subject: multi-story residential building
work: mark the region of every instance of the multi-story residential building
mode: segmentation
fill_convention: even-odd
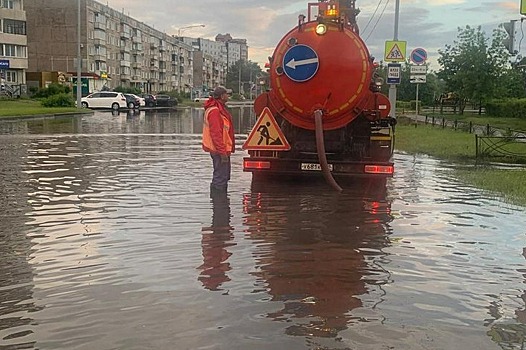
[[[114,88],[118,86],[137,87],[146,92],[154,92],[175,90],[189,93],[193,84],[193,47],[168,34],[159,31],[122,13],[94,0],[80,0],[80,21],[81,25],[80,44],[77,38],[78,1],[68,0],[24,0],[27,17],[28,70],[36,72],[49,71],[63,71],[76,76],[78,44],[81,46],[81,67],[83,80],[87,80],[90,92],[106,88]]]
[[[218,34],[215,39],[218,42],[223,42],[226,44],[227,56],[228,67],[230,67],[238,61],[241,60],[248,61],[248,47],[246,39],[235,39],[228,33],[226,34]]]
[[[226,81],[227,67],[227,52],[225,43],[202,38],[191,38],[186,37],[181,38],[184,42],[190,45],[195,49],[194,54],[194,76],[193,78],[195,90],[199,95],[207,95],[209,90],[219,85],[224,85]]]
[[[0,85],[1,91],[17,95],[25,93],[26,87],[26,82],[25,73],[28,66],[28,57],[26,27],[26,13],[24,10],[24,0],[0,0]]]

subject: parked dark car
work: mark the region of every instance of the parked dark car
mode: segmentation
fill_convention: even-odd
[[[150,94],[143,94],[142,96],[145,100],[145,105],[148,107],[155,107],[156,105],[156,98],[154,95]]]
[[[156,106],[161,107],[173,107],[177,106],[178,102],[178,100],[168,95],[156,95]]]
[[[135,109],[140,107],[140,100],[135,95],[129,94],[124,94],[124,95],[126,98],[126,104],[129,110],[130,109]]]

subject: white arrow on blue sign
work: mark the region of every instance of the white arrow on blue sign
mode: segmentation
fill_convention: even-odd
[[[283,65],[285,74],[292,80],[298,82],[304,82],[312,78],[316,74],[319,67],[319,59],[317,53],[310,47],[306,45],[295,45],[288,49],[283,58]]]

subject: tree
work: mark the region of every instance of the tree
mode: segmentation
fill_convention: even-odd
[[[239,60],[233,65],[229,67],[226,79],[226,87],[232,89],[235,93],[248,96],[253,88],[257,82],[257,77],[262,76],[263,72],[257,63],[250,61]]]
[[[458,40],[452,45],[446,45],[445,50],[439,50],[438,62],[441,66],[441,70],[437,74],[440,79],[444,80],[449,91],[456,94],[460,100],[460,113],[462,114],[467,102],[471,101],[479,106],[479,114],[485,102],[502,94],[505,81],[506,72],[509,67],[509,55],[503,43],[505,32],[500,28],[494,30],[491,45],[480,27],[475,28],[467,26],[463,29],[458,27]]]
[[[421,105],[431,106],[434,104],[434,100],[444,91],[444,83],[438,78],[434,72],[430,72],[426,74],[426,83],[419,86],[419,99]],[[401,82],[397,86],[397,101],[408,101],[415,100],[416,96],[416,84],[410,82],[410,64],[407,62],[402,63],[401,74]],[[379,75],[387,82],[387,66],[381,63],[378,70]],[[384,83],[382,87],[382,93],[387,96],[389,93],[389,85]]]

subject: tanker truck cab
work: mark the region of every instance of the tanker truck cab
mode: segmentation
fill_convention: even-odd
[[[270,89],[258,96],[254,103],[254,110],[258,118],[243,147],[249,154],[244,159],[244,171],[251,172],[255,175],[282,176],[324,176],[331,184],[335,178],[354,177],[388,178],[393,175],[394,165],[392,161],[395,120],[389,116],[391,106],[388,98],[379,92],[381,81],[376,73],[376,67],[364,42],[360,37],[356,19],[358,12],[354,0],[344,1],[330,0],[316,3],[309,3],[308,16],[300,15],[296,26],[283,36],[269,59],[269,79]]]

